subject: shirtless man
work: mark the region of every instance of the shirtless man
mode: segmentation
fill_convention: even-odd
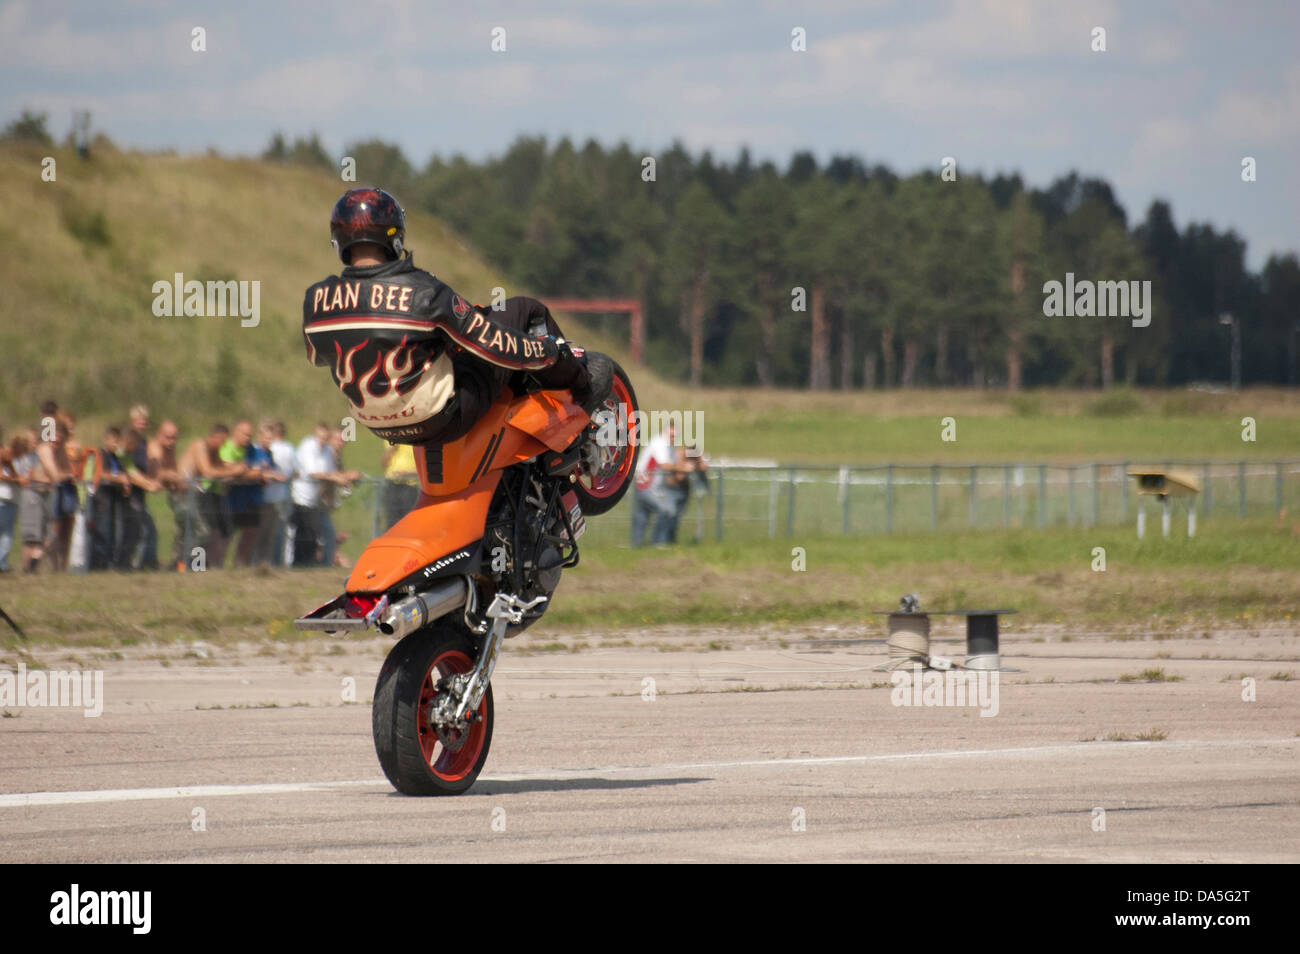
[[[80,504],[76,481],[80,475],[74,473],[67,446],[71,436],[71,418],[61,411],[55,418],[52,439],[40,443],[36,449],[38,459],[53,487],[50,534],[47,542],[51,568],[57,572],[67,568],[74,520]]]
[[[172,420],[165,420],[159,426],[154,435],[147,443],[147,465],[146,476],[167,492],[167,501],[172,510],[177,531],[174,542],[172,568],[183,569],[182,554],[185,519],[185,484],[176,459],[176,448],[179,433],[177,425]]]
[[[220,458],[220,449],[229,436],[229,428],[222,424],[215,424],[207,437],[194,440],[179,459],[179,471],[186,482],[198,480],[196,492],[191,495],[188,486],[182,496],[184,502],[177,512],[177,532],[176,559],[178,569],[183,569],[190,554],[187,544],[186,530],[188,526],[191,540],[198,539],[205,550],[205,563],[214,567],[222,566],[231,533],[229,514],[225,511],[223,494],[215,488],[213,481],[233,479],[244,475],[247,469],[243,463],[227,463]]]
[[[159,426],[153,438],[147,442],[147,477],[168,491],[176,491],[183,488],[183,479],[176,460],[175,450],[178,439],[178,429],[176,423],[166,419]]]

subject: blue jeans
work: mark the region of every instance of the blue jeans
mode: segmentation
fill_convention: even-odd
[[[653,518],[655,523],[652,533],[652,543],[668,543],[668,523],[672,514],[672,502],[668,499],[666,488],[661,480],[656,479],[647,491],[633,487],[634,505],[631,527],[631,543],[633,547],[643,546],[646,528]]]
[[[655,529],[655,542],[665,542],[676,543],[680,520],[689,502],[691,488],[688,485],[666,489],[666,494],[671,510],[671,515],[659,518],[663,528],[664,541],[657,539],[660,535],[659,524]]]
[[[13,542],[13,530],[17,513],[17,502],[13,500],[0,500],[0,571],[9,571],[8,561]]]
[[[334,566],[335,557],[337,549],[337,532],[329,510],[322,510],[321,520],[323,539],[323,546],[322,565],[329,567]]]

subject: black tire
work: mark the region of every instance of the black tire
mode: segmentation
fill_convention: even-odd
[[[470,727],[467,740],[455,753],[445,747],[427,726],[422,733],[419,720],[423,694],[426,705],[437,677],[429,678],[435,662],[441,662],[453,671],[467,671],[477,656],[463,625],[447,620],[440,620],[401,639],[388,654],[377,679],[372,710],[372,726],[377,757],[388,780],[403,794],[420,796],[461,794],[473,785],[488,757],[494,722],[493,694],[490,684],[478,709],[482,719]],[[429,693],[424,690],[426,682],[430,683]],[[435,768],[442,762],[443,770]]]
[[[613,379],[611,391],[603,408],[618,413],[618,404],[626,403],[626,419],[629,432],[626,436],[630,445],[621,445],[621,451],[629,456],[618,458],[617,475],[622,481],[608,487],[604,493],[594,494],[586,481],[592,481],[593,486],[599,487],[599,479],[594,480],[584,465],[578,468],[578,480],[573,487],[584,515],[597,516],[609,512],[618,504],[634,482],[636,466],[640,451],[640,442],[632,431],[635,411],[639,408],[633,387],[625,371],[613,359],[608,359],[613,368]],[[597,407],[596,414],[602,409]]]

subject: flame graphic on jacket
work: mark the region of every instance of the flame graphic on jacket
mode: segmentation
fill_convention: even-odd
[[[334,375],[338,385],[350,402],[354,413],[361,422],[377,426],[400,421],[422,421],[441,409],[454,391],[454,379],[451,364],[445,355],[425,362],[417,376],[407,379],[415,364],[415,359],[405,337],[391,349],[378,348],[373,364],[358,377],[353,358],[372,342],[368,339],[344,351],[339,343],[335,342],[336,357]],[[385,385],[379,393],[372,390],[371,385],[381,373]]]

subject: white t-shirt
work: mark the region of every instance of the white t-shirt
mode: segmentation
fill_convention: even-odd
[[[292,444],[284,440],[275,440],[269,447],[274,469],[280,474],[291,479],[297,476],[297,457]],[[266,504],[279,504],[289,499],[290,489],[289,483],[275,481],[266,483],[263,498]]]
[[[296,454],[298,477],[292,481],[292,499],[295,504],[306,507],[319,507],[322,487],[320,480],[311,478],[310,474],[332,472],[336,470],[333,453],[327,444],[320,444],[313,435],[306,438],[299,444]]]
[[[660,433],[649,442],[639,457],[635,475],[637,490],[648,490],[660,474],[655,473],[674,463],[675,459],[674,449],[666,433]]]

